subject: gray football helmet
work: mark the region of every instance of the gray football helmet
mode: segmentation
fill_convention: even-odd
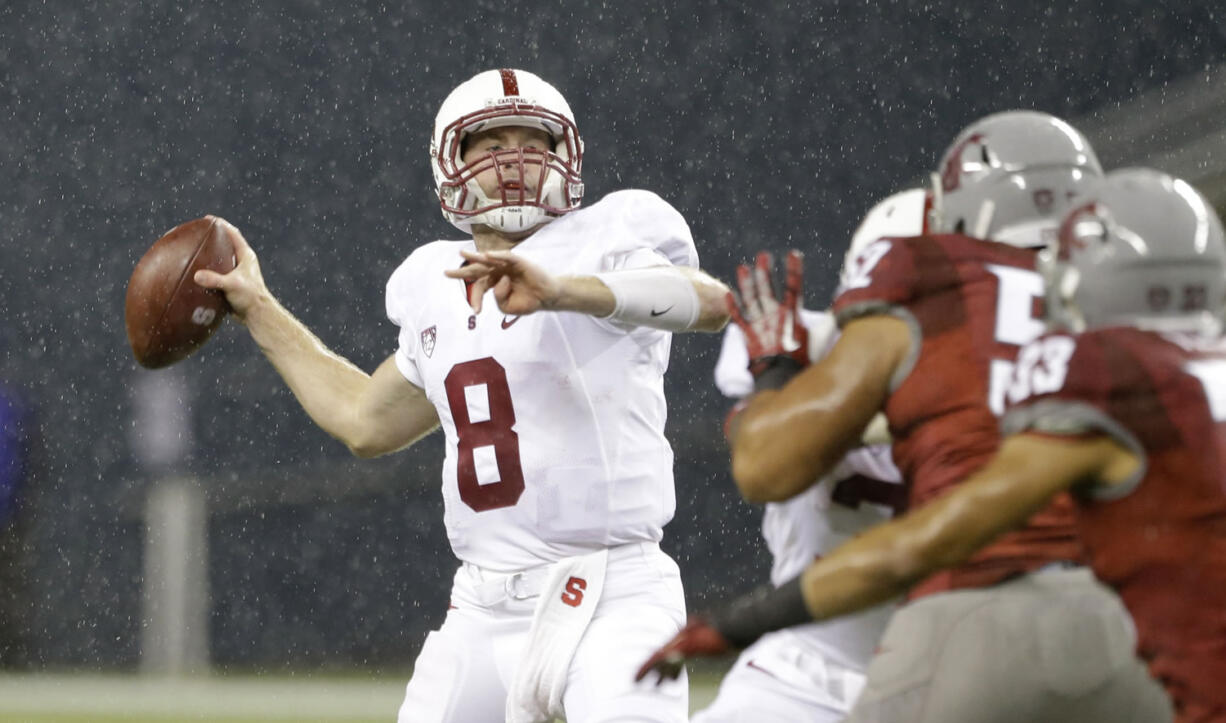
[[[1051,326],[1076,332],[1095,327],[1128,325],[1160,331],[1219,333],[1226,299],[1226,239],[1219,216],[1190,184],[1153,169],[1136,168],[1113,171],[1084,194],[1062,222],[1057,243],[1040,254],[1039,266],[1047,285],[1046,313]]]
[[[1055,231],[1071,200],[1087,183],[1102,176],[1101,166],[1086,137],[1063,120],[1045,113],[1030,111],[1008,111],[987,116],[964,128],[944,154],[937,173],[933,173],[930,229],[939,233],[954,232],[1023,247],[1042,247],[1054,240]]]

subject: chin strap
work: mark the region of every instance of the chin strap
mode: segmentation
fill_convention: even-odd
[[[509,206],[491,210],[475,215],[464,220],[469,226],[469,230],[473,225],[480,224],[505,233],[518,233],[541,227],[557,218],[539,207],[531,206]]]
[[[756,359],[751,362],[750,371],[754,378],[754,385],[755,391],[772,390],[779,389],[786,385],[790,380],[804,370],[806,365],[790,355],[779,354]]]

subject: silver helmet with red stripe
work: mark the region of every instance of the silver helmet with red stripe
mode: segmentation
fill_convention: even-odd
[[[1062,119],[1036,111],[1009,111],[989,115],[971,124],[960,133],[942,157],[938,173],[933,174],[930,229],[937,233],[955,232],[1023,247],[1041,247],[1054,240],[1056,227],[1077,193],[1091,182],[1103,176],[1100,164],[1086,137]]]
[[[522,70],[500,69],[485,71],[462,83],[446,98],[437,114],[431,144],[431,163],[443,217],[462,230],[469,232],[479,223],[507,233],[531,230],[579,207],[583,193],[581,174],[583,144],[568,103],[558,90],[534,74]],[[526,148],[499,149],[464,162],[465,139],[471,134],[504,126],[516,126],[544,130],[553,142],[550,150]],[[491,197],[478,185],[477,175],[493,169],[500,175],[524,180],[522,187],[500,183],[498,192]]]
[[[1132,168],[1113,171],[1082,195],[1060,226],[1058,242],[1040,254],[1039,266],[1047,285],[1046,315],[1052,326],[1075,331],[1113,325],[1129,325],[1160,331],[1192,331],[1219,334],[1226,302],[1226,233],[1212,206],[1190,184],[1153,169]]]

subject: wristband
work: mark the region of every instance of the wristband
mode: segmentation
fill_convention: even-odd
[[[804,365],[792,356],[779,354],[760,358],[753,361],[750,366],[750,370],[754,377],[754,383],[755,391],[762,391],[768,389],[779,389],[786,385],[789,381],[803,370]]]
[[[674,266],[654,266],[645,268],[598,273],[594,275],[614,294],[615,308],[606,319],[636,326],[642,326],[669,331],[687,331],[699,318],[700,302],[693,283]]]
[[[731,645],[744,649],[766,633],[814,621],[804,602],[800,576],[798,576],[776,588],[764,586],[734,601],[727,607],[711,616],[711,624]]]

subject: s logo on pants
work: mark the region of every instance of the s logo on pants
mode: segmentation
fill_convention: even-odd
[[[581,578],[572,576],[568,580],[564,587],[561,597],[561,601],[565,604],[572,607],[577,607],[581,605],[587,584],[585,580]]]

